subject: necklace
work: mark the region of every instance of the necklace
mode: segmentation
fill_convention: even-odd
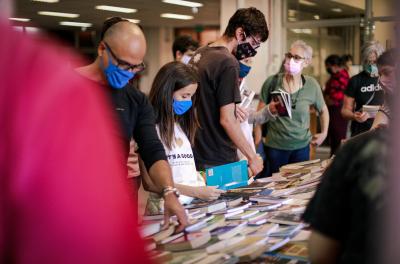
[[[296,109],[296,105],[299,95],[301,92],[303,85],[304,87],[305,80],[302,74],[301,77],[301,82],[299,86],[301,86],[295,91],[297,92],[292,93],[292,89],[290,87],[289,83],[284,76],[284,81],[285,81],[288,88],[291,96],[290,95],[291,101],[291,105],[292,109]],[[294,99],[292,95],[295,93],[297,93],[295,98]]]

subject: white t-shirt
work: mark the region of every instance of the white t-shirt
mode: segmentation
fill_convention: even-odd
[[[196,170],[196,168],[193,153],[190,142],[183,130],[181,128],[179,124],[175,123],[174,130],[174,137],[172,143],[171,149],[168,149],[166,145],[162,141],[167,157],[168,161],[172,171],[173,179],[175,184],[179,184],[191,186],[205,186],[204,180],[201,176]],[[189,204],[193,199],[193,197],[186,196],[184,195],[180,195],[179,200],[182,204]],[[156,202],[159,197],[157,199],[152,194],[149,198],[149,202],[153,203],[152,207],[154,208]],[[157,124],[156,128],[158,134],[161,140],[159,132],[159,128]],[[160,205],[155,207],[163,208],[162,200]],[[153,209],[150,213],[155,213]]]

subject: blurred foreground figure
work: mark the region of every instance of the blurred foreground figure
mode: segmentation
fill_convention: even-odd
[[[130,198],[129,189],[117,153],[121,151],[112,139],[112,119],[107,111],[107,102],[100,89],[93,84],[87,82],[64,66],[67,60],[45,44],[35,42],[11,30],[0,17],[0,31],[2,38],[0,45],[0,70],[2,74],[0,80],[0,195],[0,263],[88,263],[148,263],[144,249],[135,225],[135,206]]]

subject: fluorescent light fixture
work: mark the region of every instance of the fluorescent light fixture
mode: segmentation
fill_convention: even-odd
[[[138,19],[132,19],[126,18],[127,20],[133,23],[140,23],[140,20]]]
[[[331,11],[339,13],[343,11],[342,10],[341,8],[332,8]]]
[[[288,17],[288,19],[290,22],[294,22],[298,20],[294,17]]]
[[[299,34],[312,34],[312,29],[291,29],[292,32]]]
[[[321,19],[320,18],[320,16],[318,15],[314,15],[314,19],[317,20]]]
[[[40,29],[36,27],[25,27],[25,31],[28,33],[33,33],[31,34],[39,33],[40,31]]]
[[[58,23],[61,25],[65,26],[69,26],[80,27],[84,28],[91,27],[92,25],[92,23],[75,22],[67,21],[62,21]]]
[[[194,17],[189,15],[185,15],[169,13],[164,13],[160,15],[160,17],[173,19],[188,20],[193,19]]]
[[[303,5],[312,6],[316,6],[316,3],[306,0],[300,0],[299,3]]]
[[[137,9],[127,8],[114,6],[102,5],[97,5],[99,6],[95,6],[95,9],[107,11],[117,12],[126,13],[133,13],[137,12]]]
[[[193,7],[191,8],[196,7],[201,7],[204,5],[201,3],[188,1],[180,0],[162,0],[162,2],[170,4],[180,5],[182,6]]]
[[[60,17],[75,18],[79,17],[79,14],[67,13],[56,12],[48,11],[39,11],[38,14],[40,15],[53,16]]]
[[[58,0],[32,0],[30,1],[39,2],[52,3],[56,3],[60,1]]]
[[[21,22],[28,22],[32,19],[26,18],[22,18],[10,17],[9,20]]]

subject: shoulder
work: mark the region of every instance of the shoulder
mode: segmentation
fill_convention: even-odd
[[[146,95],[138,89],[132,85],[130,83],[123,88],[124,89],[124,93],[129,97],[129,99],[140,105],[144,104],[148,104],[148,101]]]
[[[320,90],[320,86],[316,79],[313,77],[307,75],[303,75],[303,76],[305,80],[305,86],[309,88],[310,89],[316,90]]]

